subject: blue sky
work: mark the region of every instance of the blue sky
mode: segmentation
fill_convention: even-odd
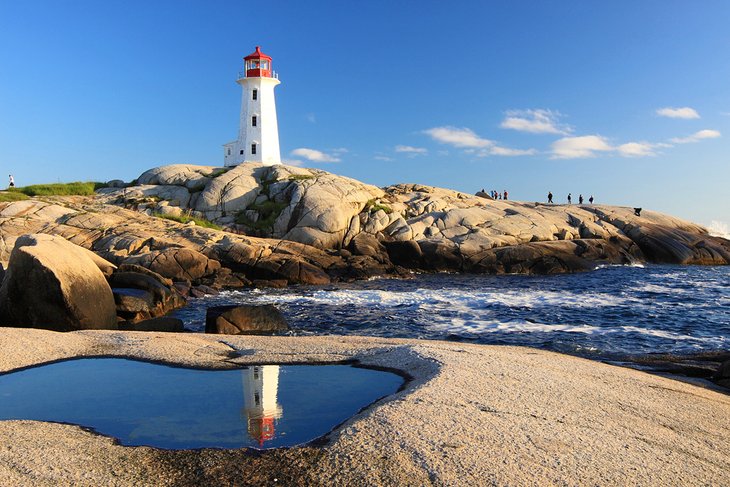
[[[705,224],[730,222],[730,1],[514,1],[434,2],[423,1],[313,2],[287,1],[0,1],[0,168],[15,175],[19,184],[80,180],[133,179],[150,167],[171,163],[222,164],[222,144],[236,138],[241,88],[234,82],[244,57],[258,44],[272,59],[283,83],[276,89],[282,158],[381,185],[415,182],[474,192],[480,189],[508,190],[514,200],[544,200],[549,189],[562,201],[567,193],[595,195],[597,202],[652,208]]]

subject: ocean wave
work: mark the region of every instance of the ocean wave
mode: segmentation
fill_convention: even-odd
[[[318,290],[310,293],[273,295],[269,294],[253,295],[255,300],[269,302],[322,304],[332,306],[369,306],[388,307],[411,306],[462,306],[468,309],[482,309],[497,305],[513,308],[532,308],[548,306],[559,306],[575,308],[618,306],[625,303],[628,298],[604,293],[575,293],[562,291],[508,290],[488,290],[477,292],[458,289],[431,289],[420,288],[410,291],[372,290]]]

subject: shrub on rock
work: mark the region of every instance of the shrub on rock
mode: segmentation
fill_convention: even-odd
[[[19,236],[11,254],[7,272],[0,291],[0,324],[7,326],[42,328],[58,331],[70,331],[84,329],[117,329],[117,322],[114,299],[111,289],[98,265],[89,255],[89,251],[73,244],[61,237],[39,234]]]

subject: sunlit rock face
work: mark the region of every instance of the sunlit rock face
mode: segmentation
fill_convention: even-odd
[[[323,171],[283,165],[269,167],[258,164],[246,164],[230,169],[217,169],[204,166],[165,166],[147,171],[137,181],[146,185],[107,190],[106,200],[119,203],[122,192],[140,209],[165,214],[189,214],[210,219],[235,232],[301,243],[321,249],[348,249],[348,265],[356,275],[365,275],[395,265],[409,268],[499,273],[555,273],[590,269],[599,264],[624,264],[643,261],[695,264],[724,264],[730,261],[730,248],[725,240],[710,236],[704,228],[682,220],[647,210],[636,216],[633,208],[592,205],[558,205],[493,199],[441,188],[415,184],[398,184],[381,189]],[[180,191],[190,191],[188,199]]]

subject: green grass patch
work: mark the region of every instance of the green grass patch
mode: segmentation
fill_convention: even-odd
[[[218,168],[211,172],[207,177],[215,178],[229,171],[232,168]]]
[[[236,223],[243,225],[258,232],[267,232],[272,230],[274,223],[281,213],[288,205],[287,203],[280,203],[268,200],[262,203],[250,205],[246,210],[256,210],[259,214],[259,218],[255,222],[249,219],[245,214],[245,210],[238,212],[235,218]]]
[[[0,194],[0,202],[13,202],[17,201],[26,200],[30,197],[20,192],[10,191],[2,191]]]
[[[376,199],[368,200],[363,211],[367,211],[371,213],[374,213],[382,209],[386,214],[390,214],[394,211],[389,207],[380,203],[378,203]]]
[[[169,215],[165,215],[157,213],[152,214],[157,217],[178,222],[181,223],[186,224],[192,221],[198,226],[218,230],[222,230],[222,227],[208,220],[185,215],[179,216]]]
[[[97,189],[107,187],[106,183],[94,182],[73,182],[71,183],[60,183],[33,185],[22,187],[10,188],[9,191],[22,193],[28,196],[53,196],[58,195],[62,196],[77,195],[93,195]]]
[[[289,181],[300,181],[314,179],[314,176],[310,175],[300,174],[293,174],[295,175],[290,175],[288,178]]]

